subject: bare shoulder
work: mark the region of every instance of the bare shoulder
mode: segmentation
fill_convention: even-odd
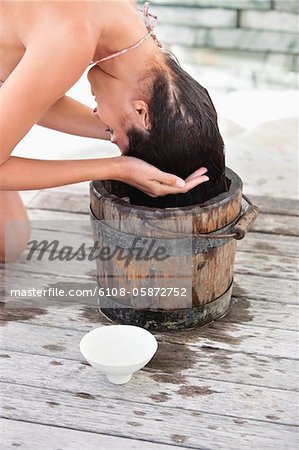
[[[51,43],[57,41],[64,45],[61,46],[61,51],[63,51],[65,46],[96,46],[97,40],[99,36],[99,29],[96,30],[92,19],[93,15],[93,2],[78,2],[74,1],[68,2],[50,2],[42,3],[34,13],[35,17],[34,23],[31,25],[27,40],[27,47],[41,41],[46,47],[51,46]]]
[[[51,7],[47,11],[48,15],[41,15],[40,19],[31,30],[31,32],[26,43],[27,64],[43,67],[42,76],[44,80],[52,76],[55,71],[56,84],[64,81],[65,85],[71,84],[81,76],[88,64],[93,58],[98,38],[88,18],[87,11],[83,2],[78,2],[51,2]]]
[[[1,153],[0,164],[5,162],[18,142],[22,139],[34,124],[38,122],[42,115],[49,107],[66,93],[80,78],[94,54],[93,39],[85,25],[76,21],[68,21],[48,16],[46,20],[38,20],[38,26],[33,26],[31,34],[27,36],[25,53],[14,69],[10,74],[1,88],[2,100],[0,107],[6,113],[0,114],[1,129],[5,130],[5,135],[1,142]]]

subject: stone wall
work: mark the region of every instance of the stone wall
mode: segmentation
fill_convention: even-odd
[[[235,67],[248,71],[255,80],[268,78],[273,82],[294,87],[297,81],[296,73],[299,68],[299,41],[298,37],[299,1],[293,0],[151,0],[151,10],[158,16],[159,24],[156,30],[158,36],[162,43],[176,54],[182,62],[186,63],[230,68]]]

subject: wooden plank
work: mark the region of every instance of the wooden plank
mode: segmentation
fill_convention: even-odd
[[[79,195],[68,192],[56,192],[55,194],[45,191],[40,192],[30,203],[28,208],[70,212],[74,213],[89,214],[89,195]],[[268,214],[260,214],[253,228],[256,231],[269,232],[267,233],[295,236],[299,236],[298,221],[298,217],[290,215]]]
[[[284,279],[258,276],[245,273],[238,273],[235,269],[234,276],[235,289],[234,292],[236,297],[254,300],[264,300],[268,302],[276,302],[286,304],[298,304],[298,281],[296,280]],[[282,309],[283,305],[281,305]]]
[[[290,216],[290,215],[299,216],[299,201],[294,199],[273,197],[264,196],[250,195],[250,199],[254,205],[258,206],[261,212],[269,214],[278,214]]]
[[[41,425],[24,421],[18,421],[5,419],[1,419],[2,433],[2,449],[4,450],[18,447],[24,450],[52,450],[56,449],[71,450],[81,450],[86,447],[89,450],[109,449],[118,450],[173,450],[173,446],[137,440],[138,439],[123,438],[101,434],[94,432],[84,432],[58,426]],[[187,450],[187,447],[183,447],[179,445],[175,447],[182,450]],[[22,420],[26,420],[25,416]]]
[[[17,260],[5,263],[5,269],[6,273],[10,270],[18,271],[26,273],[44,274],[45,275],[72,277],[79,277],[83,279],[90,278],[91,275],[95,277],[95,261],[83,260],[85,261],[80,261],[73,259],[69,261],[57,260],[50,261],[46,252],[41,260],[37,260],[38,254],[30,260],[25,260],[29,252],[27,248]]]
[[[160,339],[165,339],[167,342],[180,343],[184,344],[191,341],[193,345],[200,347],[202,344],[224,349],[229,350],[241,351],[246,353],[250,353],[275,357],[282,357],[298,359],[298,333],[293,331],[276,329],[272,329],[265,327],[247,327],[240,325],[227,322],[216,321],[208,326],[191,331],[183,331],[180,333],[165,335],[160,334]]]
[[[144,370],[155,375],[162,381],[176,384],[178,380],[182,380],[186,377],[204,380],[213,380],[261,387],[268,386],[274,388],[293,391],[297,386],[296,379],[296,374],[298,370],[298,362],[292,359],[271,357],[226,350],[204,344],[199,348],[187,345],[178,345],[159,341],[159,350],[155,357]],[[36,349],[37,352],[46,354],[51,359],[50,364],[57,365],[64,364],[64,360],[71,360],[70,356],[75,356],[68,348],[68,343],[63,349],[56,344],[41,351]],[[14,358],[15,353],[21,355],[25,353],[4,349],[0,353],[0,358]],[[81,330],[87,332],[91,330],[91,325],[85,330]],[[84,363],[81,356],[81,363]]]
[[[260,214],[257,219],[252,228],[252,230],[266,233],[270,233],[274,235],[278,235],[297,236],[299,235],[299,222],[298,217],[292,216],[287,216],[271,214]]]
[[[254,195],[250,195],[250,200],[259,208],[262,213],[270,214],[299,216],[299,201],[294,199],[273,197],[265,196]],[[74,195],[80,194],[80,196],[85,195],[87,198],[89,195],[88,188],[89,190],[89,183],[81,183],[79,184],[66,186],[53,189],[48,189],[41,191],[44,197],[46,195],[56,196],[57,193],[66,195],[71,193]],[[35,205],[30,205],[31,208]]]
[[[141,371],[134,375],[131,382],[116,391],[107,381],[105,376],[90,366],[83,365],[76,361],[66,360],[60,360],[58,365],[51,364],[52,358],[29,354],[11,353],[9,358],[3,358],[1,381],[17,385],[30,386],[74,393],[79,392],[86,392],[90,394],[100,393],[101,398],[114,399],[122,398],[123,402],[131,402],[138,391],[138,403],[154,405],[160,403],[168,407],[205,413],[239,417],[243,419],[268,421],[288,425],[297,425],[297,395],[292,391],[262,386],[238,384],[233,382],[225,382],[185,376],[177,376],[176,382],[164,375],[163,371],[153,374],[146,371]],[[161,402],[161,388],[163,392],[163,402]]]
[[[252,354],[248,354],[235,351],[224,350],[219,347],[213,347],[208,344],[204,344],[199,348],[187,345],[177,345],[159,341],[159,350],[157,354],[147,367],[146,371],[156,371],[156,373],[162,372],[162,376],[158,375],[158,379],[166,381],[170,383],[175,383],[180,379],[179,375],[192,377],[203,380],[213,380],[236,383],[234,384],[277,388],[289,390],[293,386],[297,386],[296,379],[298,371],[298,361],[285,358],[276,358]]]
[[[33,221],[41,222],[41,225],[43,222],[50,221],[52,225],[56,221],[69,221],[73,222],[75,221],[79,223],[81,220],[86,222],[90,220],[88,215],[80,213],[72,213],[65,211],[59,211],[43,209],[32,208],[32,209],[28,208],[29,219]],[[77,230],[72,230],[75,231]]]
[[[291,215],[295,216],[299,216],[299,201],[295,199],[284,198],[255,195],[250,195],[250,199],[254,205],[258,206],[258,207],[262,213],[284,215],[290,216]],[[73,193],[71,194],[89,195],[89,182],[85,182],[76,184],[44,190],[44,192],[54,195],[58,192],[63,193]]]
[[[231,338],[231,342],[236,344],[231,348],[208,343],[203,339],[198,346],[194,346],[192,338],[194,334],[200,337],[201,329],[187,332],[186,345],[178,345],[167,342],[167,335],[162,338],[157,358],[158,363],[153,365],[154,370],[160,367],[167,372],[175,373],[180,369],[190,376],[199,376],[214,379],[233,381],[240,383],[254,384],[285,388],[294,384],[294,374],[297,368],[296,361],[279,358],[272,359],[272,355],[268,356],[251,353],[252,349],[244,349],[249,353],[242,353],[242,349],[238,349],[238,339]],[[37,326],[36,331],[29,328],[27,333],[33,333],[32,343],[39,334],[40,327],[47,336],[43,345],[61,335],[68,334],[68,330],[74,335],[75,329],[78,334],[75,338],[78,342],[80,337],[92,328],[111,323],[95,308],[89,308],[85,306],[63,304],[55,308],[39,302],[30,304],[31,308],[8,308],[4,311],[2,325],[9,323],[12,328],[5,340],[6,333],[3,333],[3,349],[6,350],[5,341],[13,344],[8,348],[13,351],[16,346],[17,351],[26,352],[26,347],[18,334],[13,338],[14,322],[24,323],[24,333],[27,323]],[[249,307],[246,301],[234,303],[226,317],[220,320],[219,325],[223,342],[229,345],[230,341],[229,329],[242,325],[243,333],[250,332],[251,327],[265,326],[270,335],[273,328],[280,328],[291,322],[292,326],[288,329],[297,329],[297,318],[296,309],[289,310],[289,305],[271,304],[264,303],[264,322],[257,306],[259,302],[250,302]],[[58,348],[54,356],[69,358],[76,358],[76,354],[73,353],[71,340],[63,343],[63,351]],[[49,353],[47,347],[33,345],[31,352],[39,354],[52,354],[53,348]],[[285,321],[277,324],[277,318],[285,314]],[[202,333],[208,333],[210,326],[203,328]],[[215,331],[211,330],[211,338],[214,339]],[[53,332],[48,331],[52,326]],[[274,306],[279,308],[273,311]],[[8,341],[11,335],[12,342]],[[181,332],[175,334],[180,336]]]
[[[238,251],[236,252],[235,265],[235,271],[239,273],[257,275],[267,278],[267,277],[289,279],[298,280],[298,262],[296,258],[289,257],[282,255],[273,255],[275,254],[268,255]]]
[[[271,254],[285,256],[289,256],[294,257],[298,260],[299,248],[299,238],[294,236],[276,235],[273,238],[273,235],[261,232],[256,232],[252,231],[247,234],[243,240],[238,241],[237,246],[237,251],[250,252],[271,255]]]
[[[64,221],[59,223],[63,226],[63,230],[46,229],[34,228],[31,233],[30,240],[29,242],[33,240],[37,240],[38,242],[42,242],[44,240],[48,241],[49,243],[55,240],[59,241],[59,248],[62,248],[64,246],[72,246],[75,252],[83,243],[85,245],[86,249],[94,245],[94,241],[92,231],[89,222],[85,221],[85,223],[80,221],[80,233],[75,233],[70,230],[64,230],[67,225],[74,230],[74,227],[78,225],[67,221],[66,225]],[[51,227],[51,224],[48,226]]]
[[[297,359],[298,353],[297,345],[298,337],[296,331],[276,329],[265,327],[251,327],[222,321],[218,321],[207,326],[189,331],[183,331],[175,333],[159,333],[155,334],[160,342],[167,342],[175,344],[190,345],[198,349],[207,345],[210,347],[231,351],[243,352],[248,354],[263,355],[271,357]],[[73,359],[79,357],[79,350],[77,347],[82,336],[82,332],[74,330],[43,326],[41,331],[41,327],[33,324],[27,323],[16,322],[10,321],[2,329],[2,338],[1,349],[23,352],[27,352],[44,355],[44,354],[53,355],[52,343],[55,349],[58,344],[59,350],[54,354],[60,356],[64,356],[65,349],[69,349],[68,357]],[[35,315],[43,315],[39,310]],[[24,342],[24,336],[28,337]],[[47,348],[50,343],[50,350]],[[73,349],[75,341],[77,343]]]
[[[75,219],[71,220],[68,215],[73,213],[67,213],[68,219],[59,219],[55,220],[51,219],[43,220],[31,220],[31,233],[30,237],[28,241],[35,239],[46,239],[50,241],[54,239],[60,239],[63,243],[69,239],[75,237],[79,240],[81,236],[82,239],[89,236],[93,238],[91,225],[89,216],[79,214],[78,217],[81,217],[81,219],[77,218],[77,215],[73,214],[74,218]]]
[[[274,450],[296,448],[297,440],[296,427],[268,422],[244,419],[234,416],[232,417],[168,407],[160,405],[165,399],[165,394],[162,387],[160,394],[160,401],[151,399],[152,404],[140,403],[139,396],[145,387],[143,382],[134,390],[134,396],[131,402],[123,402],[122,395],[129,386],[109,386],[109,391],[114,391],[119,398],[108,400],[101,396],[100,381],[91,389],[85,393],[81,388],[79,392],[73,393],[54,391],[47,389],[9,384],[2,384],[4,417],[22,421],[25,416],[27,421],[106,434],[161,443],[175,446],[178,443],[191,448],[249,449],[256,448],[265,448]],[[148,386],[149,390],[155,383],[152,379]],[[203,396],[199,396],[198,404],[200,404]],[[82,388],[85,383],[82,375]]]
[[[30,209],[34,208],[59,211],[64,211],[68,212],[77,213],[89,214],[89,194],[82,194],[78,195],[77,193],[56,191],[57,192],[51,192],[47,190],[43,190],[29,202],[28,207]]]
[[[298,315],[299,309],[298,305],[291,305],[272,302],[271,306],[266,301],[250,301],[243,298],[234,297],[234,292],[238,292],[237,287],[233,293],[233,303],[227,314],[222,320],[225,323],[247,324],[247,326],[253,326],[258,327],[258,326],[288,330],[298,331]]]

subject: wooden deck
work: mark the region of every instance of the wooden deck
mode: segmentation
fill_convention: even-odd
[[[79,351],[79,343],[82,336],[92,328],[109,322],[97,312],[92,300],[90,305],[67,303],[62,307],[56,302],[37,299],[35,307],[29,309],[24,306],[3,309],[1,350],[2,384],[2,435],[5,449],[51,450],[114,449],[128,450],[213,449],[237,450],[246,449],[298,449],[298,364],[298,308],[297,304],[298,222],[298,202],[291,200],[256,197],[252,199],[262,210],[254,229],[243,241],[239,241],[236,259],[233,304],[228,315],[220,321],[193,331],[156,334],[160,346],[155,357],[145,369],[134,375],[130,383],[122,386],[113,386],[84,361]],[[88,228],[88,191],[86,185],[41,191],[29,203],[30,217],[44,222],[33,222],[33,235],[42,237],[46,228],[51,229],[51,237],[60,236],[61,240],[79,239],[82,233],[91,240]],[[28,267],[21,262],[5,269],[16,286],[37,287],[91,284],[95,281],[95,263],[86,261],[83,270],[74,263],[59,265],[48,273],[37,264]],[[65,229],[61,231],[60,220],[65,220]]]

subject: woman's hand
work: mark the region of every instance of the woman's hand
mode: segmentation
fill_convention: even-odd
[[[188,176],[185,181],[173,174],[166,173],[147,163],[137,158],[128,156],[120,156],[118,159],[120,164],[117,177],[115,179],[122,181],[135,187],[152,197],[164,196],[170,194],[180,194],[185,193],[202,183],[209,180],[208,176],[206,176],[207,171],[206,167],[202,167],[189,176]]]

